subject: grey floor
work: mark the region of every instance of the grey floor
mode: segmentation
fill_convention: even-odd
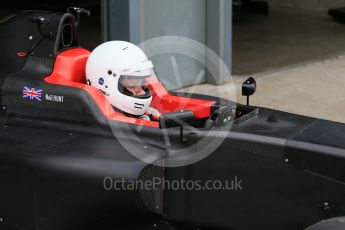
[[[244,16],[234,23],[233,28],[233,65],[232,70],[234,75],[245,75],[272,70],[307,62],[322,60],[332,57],[345,52],[345,25],[337,23],[325,13],[314,13],[306,11],[298,11],[282,8],[272,8],[269,17],[257,16]]]

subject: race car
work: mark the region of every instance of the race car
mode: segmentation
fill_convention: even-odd
[[[29,11],[7,17],[0,21],[1,54],[0,59],[1,108],[0,147],[0,229],[60,229],[278,229],[336,230],[344,228],[345,204],[345,124],[302,116],[264,108],[241,104],[220,98],[197,94],[173,93],[167,90],[157,77],[150,78],[147,83],[153,95],[152,105],[163,114],[157,121],[148,121],[126,115],[114,109],[101,91],[86,83],[85,66],[91,51],[81,48],[77,28],[81,14],[89,12],[84,9],[73,7],[66,13],[39,11]],[[248,97],[256,91],[255,79],[249,79],[243,83],[243,95]],[[167,182],[190,182],[192,186],[184,183],[184,187],[167,186]],[[218,143],[210,155],[202,152],[214,143]],[[154,186],[141,186],[148,181],[160,181]],[[220,183],[231,179],[231,186],[223,187]],[[178,165],[181,159],[189,164]]]

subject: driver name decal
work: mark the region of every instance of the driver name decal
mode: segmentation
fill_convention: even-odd
[[[64,96],[53,95],[47,94],[45,96],[45,100],[48,101],[60,103],[63,103],[64,101]]]

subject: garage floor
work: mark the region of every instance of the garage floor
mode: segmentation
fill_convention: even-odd
[[[334,22],[332,18],[325,13],[316,13],[305,11],[299,11],[283,8],[271,8],[270,17],[258,16],[243,16],[240,20],[235,22],[233,26],[233,67],[232,71],[234,75],[240,75],[256,73],[317,60],[322,60],[345,52],[345,25]]]
[[[271,108],[288,112],[345,123],[345,25],[338,24],[326,16],[322,14],[281,9],[273,9],[270,18],[258,17],[245,18],[234,26],[233,57],[233,82],[221,86],[203,85],[184,89],[189,91],[220,96],[240,102],[245,104],[245,99],[241,95],[241,83],[249,76],[255,77],[258,83],[257,93],[250,99],[253,105]]]

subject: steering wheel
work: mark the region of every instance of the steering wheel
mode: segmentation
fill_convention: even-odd
[[[209,129],[216,127],[225,127],[234,119],[235,113],[235,112],[231,107],[227,106],[223,106],[218,108],[212,113],[210,117],[205,123],[204,128]]]

